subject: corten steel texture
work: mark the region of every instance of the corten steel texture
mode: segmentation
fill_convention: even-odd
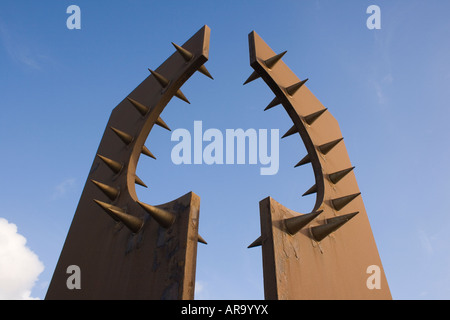
[[[159,67],[154,71],[113,110],[106,128],[71,225],[45,299],[193,299],[194,295],[197,243],[203,240],[198,234],[200,198],[191,192],[169,203],[153,206],[140,202],[136,194],[135,183],[146,186],[136,175],[136,167],[141,154],[155,156],[143,145],[154,125],[169,129],[159,115],[174,96],[188,102],[179,88],[197,71],[211,76],[203,65],[208,59],[210,29],[205,25],[182,46],[174,44],[175,52]],[[66,283],[70,275],[66,269],[73,264],[80,268],[81,289],[69,289]]]
[[[386,278],[355,176],[338,123],[330,113],[305,85],[307,79],[299,79],[281,59],[286,52],[277,55],[262,39],[257,33],[253,32],[249,34],[250,62],[255,71],[245,83],[262,78],[275,94],[275,98],[266,109],[274,112],[273,107],[282,105],[295,125],[286,133],[285,138],[298,132],[306,148],[307,154],[295,167],[311,164],[315,175],[315,184],[304,195],[316,194],[316,201],[311,213],[302,214],[289,209],[269,197],[260,202],[261,236],[251,246],[262,245],[263,267],[265,298],[269,300],[332,299],[392,299]],[[367,280],[372,275],[367,273],[368,267],[374,265],[380,268],[380,290],[367,285]]]

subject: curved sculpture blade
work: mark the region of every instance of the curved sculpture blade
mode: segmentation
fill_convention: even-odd
[[[204,25],[198,32],[182,45],[176,46],[171,56],[157,68],[150,68],[149,76],[114,108],[101,141],[78,206],[45,299],[193,299],[194,295],[196,252],[198,241],[207,242],[198,235],[199,198],[191,192],[167,204],[149,205],[139,201],[135,188],[136,184],[146,187],[145,183],[135,174],[141,154],[157,159],[144,144],[149,134],[156,127],[171,130],[161,118],[161,113],[174,96],[189,103],[180,87],[197,71],[210,76],[204,65],[208,59],[210,28]],[[83,290],[69,290],[66,285],[67,276],[66,269],[69,264],[77,264],[82,272]]]
[[[307,78],[298,78],[275,51],[271,49],[255,31],[249,33],[250,65],[254,70],[247,83],[260,78],[269,86],[275,96],[266,109],[273,113],[282,106],[294,124],[284,137],[298,133],[307,150],[306,154],[295,167],[311,164],[315,178],[315,184],[302,195],[316,194],[316,202],[310,213],[304,214],[290,210],[269,197],[260,202],[261,226],[261,237],[266,240],[262,243],[265,294],[267,299],[380,299],[391,298],[385,275],[381,274],[383,290],[369,290],[355,274],[363,274],[369,265],[377,264],[381,269],[381,263],[364,206],[353,170],[339,126],[336,120],[306,86]],[[353,212],[360,212],[352,219],[343,219]],[[276,62],[268,67],[267,60]]]

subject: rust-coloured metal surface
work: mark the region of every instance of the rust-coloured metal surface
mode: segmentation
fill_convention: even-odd
[[[304,195],[316,194],[315,206],[310,213],[302,214],[289,209],[269,197],[260,202],[261,236],[250,247],[262,245],[265,299],[285,300],[308,299],[392,299],[389,288],[356,179],[339,126],[336,120],[305,85],[307,79],[299,79],[281,59],[286,52],[276,54],[257,33],[253,32],[249,34],[250,58],[251,65],[255,71],[245,83],[262,78],[274,93],[275,97],[265,110],[282,105],[295,125],[283,137],[299,134],[307,150],[307,155],[295,166],[312,165],[316,182]],[[368,273],[373,265],[379,268],[379,288],[368,285],[369,277],[378,275]]]
[[[140,202],[136,194],[135,183],[146,186],[136,175],[136,168],[141,154],[156,158],[144,144],[155,124],[170,130],[160,116],[164,108],[173,97],[189,102],[179,88],[197,71],[211,77],[203,65],[208,59],[210,28],[205,25],[182,46],[174,44],[175,52],[156,70],[150,70],[150,75],[113,110],[99,147],[48,290],[46,299],[194,299],[195,271],[198,240],[205,242],[198,234],[200,198],[191,192],[167,204],[153,206]],[[66,283],[69,276],[66,269],[73,264],[80,268],[81,289],[69,289]]]

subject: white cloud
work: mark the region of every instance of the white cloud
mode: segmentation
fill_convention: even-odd
[[[204,300],[209,299],[209,295],[207,291],[207,285],[205,282],[196,280],[198,281],[195,282],[195,294],[194,298],[197,300]]]
[[[58,199],[62,197],[75,185],[76,179],[70,178],[63,181],[55,187],[54,194],[53,192],[52,199],[54,200]]]
[[[422,230],[420,230],[418,231],[419,235],[419,238],[422,249],[429,255],[432,255],[434,252],[434,250],[432,242],[432,237],[431,237],[426,233]]]
[[[36,59],[32,49],[27,46],[25,42],[20,43],[18,35],[12,35],[10,31],[5,27],[0,20],[0,43],[2,43],[10,57],[15,61],[28,67],[34,69],[41,69],[40,65]]]
[[[0,300],[19,300],[36,299],[30,296],[33,286],[44,269],[44,265],[39,259],[37,255],[26,246],[27,239],[17,232],[17,226],[0,217]]]

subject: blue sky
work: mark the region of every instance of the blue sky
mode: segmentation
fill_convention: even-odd
[[[192,105],[174,99],[161,114],[171,129],[184,128],[192,131],[194,120],[202,120],[204,129],[279,129],[282,135],[292,124],[282,107],[262,112],[274,96],[261,80],[242,86],[252,70],[249,64],[248,35],[253,29],[277,52],[288,51],[283,60],[301,78],[309,78],[308,87],[339,121],[356,175],[390,287],[394,299],[450,299],[450,205],[447,200],[450,193],[448,161],[449,156],[450,44],[448,40],[450,3],[441,0],[417,1],[386,0],[236,1],[25,1],[2,0],[0,4],[0,164],[2,168],[0,217],[17,239],[39,263],[33,271],[39,278],[28,283],[29,296],[43,300],[96,151],[112,109],[148,75],[148,68],[157,68],[174,50],[170,42],[181,44],[205,24],[211,28],[210,60],[206,64],[215,81],[196,73],[182,88]],[[299,212],[310,212],[315,197],[300,197],[315,182],[311,167],[292,168],[306,153],[299,136],[280,141],[280,170],[275,176],[260,176],[260,165],[173,165],[169,154],[176,143],[170,140],[170,132],[160,129],[151,133],[147,141],[159,160],[141,159],[137,174],[149,185],[150,189],[138,189],[139,199],[152,204],[165,203],[192,190],[201,197],[200,232],[209,244],[199,246],[197,265],[197,299],[263,299],[261,249],[246,249],[260,234],[258,202],[268,196]],[[82,30],[70,30],[66,28],[67,8],[71,3],[81,7]],[[368,30],[366,8],[373,3],[381,8],[381,30]]]

